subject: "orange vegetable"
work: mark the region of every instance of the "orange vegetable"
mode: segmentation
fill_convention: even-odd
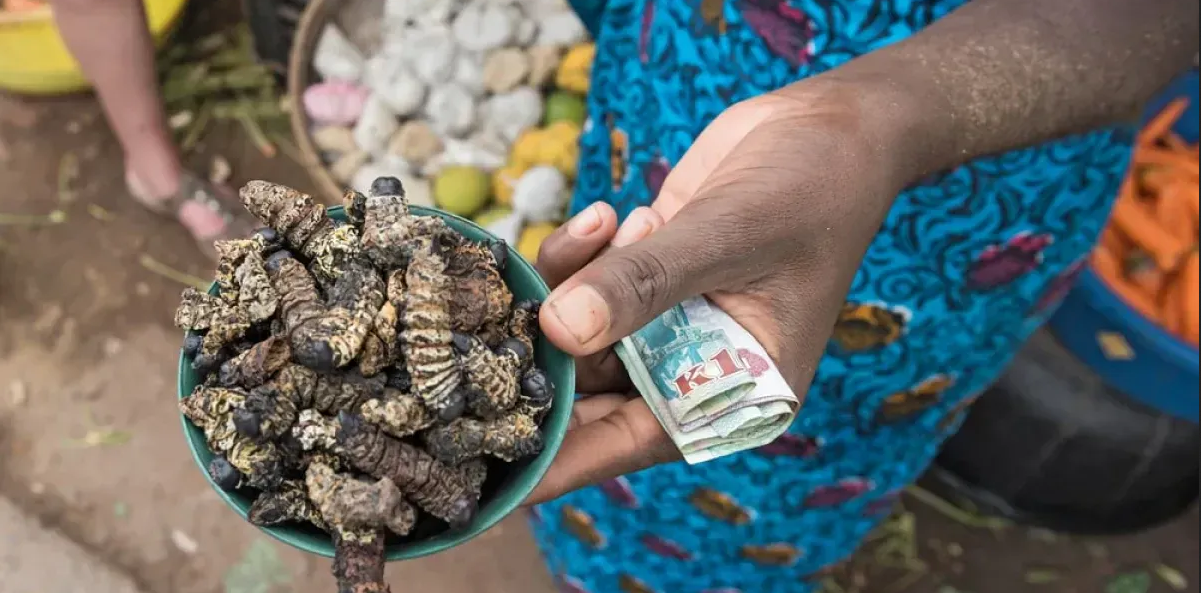
[[[1186,201],[1189,205],[1193,228],[1196,228],[1201,220],[1201,216],[1199,216],[1199,211],[1201,211],[1201,192],[1198,191],[1198,187],[1195,183],[1190,189],[1194,190],[1186,194]]]
[[[1197,224],[1193,210],[1198,194],[1198,190],[1195,184],[1191,186],[1181,183],[1176,183],[1165,187],[1159,192],[1160,198],[1156,206],[1156,218],[1160,227],[1174,238],[1181,242],[1192,243],[1197,240]]]
[[[1201,275],[1199,269],[1198,253],[1194,250],[1182,269],[1178,281],[1179,289],[1178,293],[1181,312],[1181,326],[1179,330],[1183,338],[1196,345],[1201,331],[1201,321],[1199,313],[1199,290],[1201,290]]]
[[[1134,200],[1120,199],[1115,204],[1111,223],[1127,236],[1164,270],[1174,269],[1190,246],[1165,233],[1146,205]]]
[[[1108,250],[1112,253],[1125,253],[1130,247],[1129,241],[1118,231],[1111,225],[1103,230],[1098,248],[1103,248]]]
[[[1199,206],[1201,202],[1198,180],[1201,173],[1198,145],[1185,143],[1171,128],[1187,108],[1187,100],[1179,99],[1171,103],[1144,127],[1135,146],[1130,172],[1122,185],[1110,219],[1090,260],[1093,269],[1115,294],[1142,315],[1184,340],[1197,344],[1200,309],[1198,268]]]
[[[1123,276],[1121,264],[1112,253],[1102,250],[1093,251],[1091,262],[1095,271],[1106,283],[1116,295],[1141,314],[1150,318],[1155,318],[1158,308],[1152,298],[1130,282]]]

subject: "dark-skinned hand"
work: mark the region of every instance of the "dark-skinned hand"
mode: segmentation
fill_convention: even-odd
[[[670,173],[652,207],[634,210],[618,229],[614,210],[607,205],[594,203],[544,242],[536,265],[554,290],[540,311],[541,329],[552,342],[577,358],[578,392],[588,396],[575,403],[572,425],[552,467],[527,503],[540,503],[600,481],[679,459],[680,455],[644,401],[631,388],[629,378],[611,346],[675,304],[704,293],[758,339],[800,399],[805,395],[859,263],[895,196],[906,183],[905,172],[888,157],[900,139],[889,136],[890,125],[875,125],[853,88],[839,83],[799,83],[793,87],[734,105],[712,121]]]

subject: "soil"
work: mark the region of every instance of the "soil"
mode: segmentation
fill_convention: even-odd
[[[0,96],[0,206],[4,214],[45,215],[59,209],[66,215],[60,222],[0,224],[0,493],[135,578],[150,593],[328,592],[334,589],[327,562],[276,543],[228,511],[197,470],[181,437],[174,383],[179,334],[169,323],[182,285],[142,265],[145,257],[194,276],[210,278],[211,268],[179,226],[145,211],[126,196],[120,151],[90,96],[37,100]],[[952,519],[911,497],[888,531],[834,578],[830,591],[877,593],[1141,592],[1147,589],[1107,590],[1115,575],[1144,572],[1152,575],[1152,591],[1197,591],[1198,517],[1195,510],[1170,525],[1135,536],[1084,541],[1025,528],[981,529]],[[388,569],[396,591],[468,592],[481,589],[471,583],[488,582],[490,592],[549,593],[554,590],[523,522],[514,518],[462,548]],[[232,162],[234,187],[253,177],[314,189],[305,172],[284,153],[267,160],[234,128],[211,133],[188,163],[205,172],[213,154]],[[64,157],[78,160],[79,174],[63,188],[59,180]],[[1170,578],[1174,569],[1187,581],[1184,589],[1174,589],[1158,572]]]

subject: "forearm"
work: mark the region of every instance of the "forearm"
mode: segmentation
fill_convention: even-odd
[[[1160,88],[1193,64],[1198,51],[1198,3],[1194,0],[975,0],[909,39],[862,57],[822,76],[843,80],[871,81],[867,88],[883,88],[888,102],[875,104],[905,141],[905,170],[913,180],[934,171],[946,169],[971,159],[1127,120]]]

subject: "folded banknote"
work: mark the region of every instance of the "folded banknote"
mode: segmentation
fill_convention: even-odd
[[[694,464],[768,444],[786,431],[799,411],[799,401],[778,370],[774,362],[755,338],[731,317],[704,297],[696,297],[673,307],[616,345],[616,351],[635,385],[688,463]]]

